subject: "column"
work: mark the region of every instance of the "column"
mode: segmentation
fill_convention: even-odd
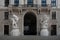
[[[47,4],[47,5],[51,4],[51,0],[46,0]]]
[[[19,4],[20,6],[24,5],[24,0],[19,0]]]
[[[0,8],[5,6],[5,0],[0,0]]]
[[[38,4],[36,3],[37,1],[37,0],[33,0],[33,4]]]
[[[27,0],[24,0],[24,4],[27,4]]]
[[[24,0],[20,0],[20,4],[24,5]]]
[[[57,2],[57,7],[60,8],[60,0],[56,0]]]
[[[14,0],[8,0],[10,1],[10,5],[14,5]]]
[[[38,8],[41,4],[41,0],[37,0]]]
[[[37,18],[37,34],[39,37],[40,33],[40,26],[41,28],[40,22],[40,18],[39,20],[40,15],[38,15]]]

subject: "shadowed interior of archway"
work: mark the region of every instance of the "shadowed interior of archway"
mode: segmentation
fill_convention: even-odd
[[[36,35],[37,33],[36,21],[36,15],[35,14],[31,12],[27,12],[24,17],[24,35]]]

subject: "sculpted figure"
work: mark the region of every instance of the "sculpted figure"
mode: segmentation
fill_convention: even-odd
[[[19,28],[17,24],[18,23],[19,17],[14,14],[12,14],[10,18],[12,22],[12,28],[11,35],[14,36],[19,36],[20,34]]]
[[[42,24],[42,25],[41,29],[42,27],[40,35],[43,36],[48,36],[49,35],[48,26],[49,22],[48,24],[49,18],[50,17],[46,14],[43,14],[41,18]]]

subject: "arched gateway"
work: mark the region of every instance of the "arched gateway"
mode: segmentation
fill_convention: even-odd
[[[36,20],[36,15],[35,14],[31,12],[27,12],[24,17],[24,35],[36,35],[37,33],[37,28],[36,25],[37,27]]]

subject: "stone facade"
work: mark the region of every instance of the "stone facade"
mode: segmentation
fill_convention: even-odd
[[[35,5],[34,7],[27,7],[27,6],[22,6],[20,5],[18,7],[12,6],[14,4],[13,1],[12,2],[10,1],[10,5],[8,7],[4,7],[4,0],[3,1],[1,0],[0,3],[1,6],[0,6],[0,35],[4,35],[4,25],[9,25],[9,35],[12,35],[10,34],[11,33],[11,31],[13,28],[12,28],[12,24],[11,24],[12,23],[10,19],[7,20],[4,19],[4,14],[5,12],[9,12],[9,18],[10,18],[10,14],[14,14],[17,15],[19,17],[19,20],[17,24],[18,24],[21,35],[23,36],[24,35],[24,17],[27,12],[32,12],[36,16],[36,24],[37,26],[36,26],[36,29],[37,29],[37,35],[40,35],[40,31],[41,31],[41,25],[40,25],[41,22],[40,18],[42,14],[46,14],[49,15],[50,18],[50,20],[49,20],[49,27],[48,26],[49,36],[51,36],[51,25],[57,25],[56,29],[57,35],[60,35],[60,8],[59,8],[59,3],[58,3],[58,6],[53,8],[51,7],[51,5],[48,5],[47,7],[42,7],[40,5],[41,4],[41,0],[40,0],[40,2],[36,0],[34,1],[35,4],[37,4],[36,2],[38,2],[38,4],[39,6],[36,7]],[[56,19],[55,20],[52,20],[52,12],[55,12],[56,11]],[[24,4],[23,1],[21,0],[20,4]],[[47,2],[48,4],[50,4],[50,2],[49,3]],[[24,3],[27,4],[26,2]],[[23,2],[21,3],[21,2]],[[26,1],[26,0],[25,0]],[[50,1],[50,0],[49,0]]]

